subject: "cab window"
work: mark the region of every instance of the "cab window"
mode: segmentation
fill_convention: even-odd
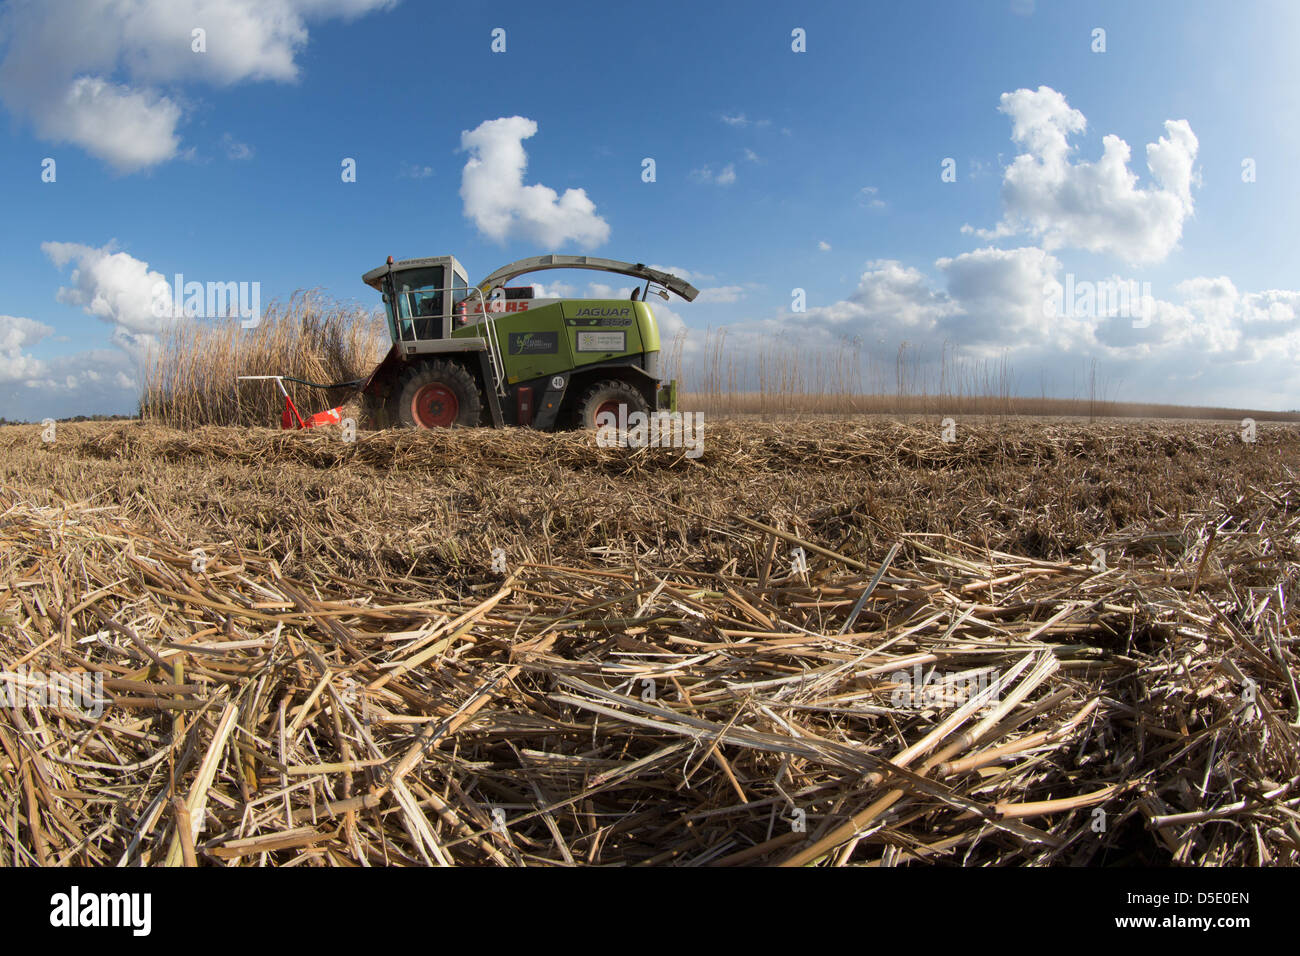
[[[446,291],[442,286],[443,269],[439,267],[421,269],[407,269],[393,275],[396,288],[398,318],[402,321],[403,336],[413,334],[417,339],[436,338],[441,337],[442,321]]]

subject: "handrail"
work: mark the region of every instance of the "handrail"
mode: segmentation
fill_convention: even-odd
[[[488,306],[480,289],[472,287],[463,289],[454,287],[448,288],[426,287],[425,288],[393,293],[398,299],[420,293],[451,293],[454,301],[456,292],[464,292],[465,296],[459,303],[453,303],[453,309],[467,302],[471,296],[477,296],[480,303],[480,310],[477,314],[482,315],[488,331],[486,339],[489,356],[495,378],[495,390],[499,396],[505,397],[505,371],[497,340],[492,310]],[[404,335],[403,322],[411,323],[411,341],[422,340],[416,335],[415,322],[420,319],[445,319],[445,315],[427,316],[414,314],[414,299],[407,299],[407,312],[411,314],[403,316],[400,309],[396,310],[395,316],[399,341],[409,341]],[[466,311],[466,316],[473,314]]]
[[[487,337],[489,356],[496,378],[496,388],[498,396],[502,397],[506,396],[505,387],[505,375],[503,361],[499,354],[499,347],[491,312],[487,309],[481,290],[475,287],[474,292],[478,296],[480,303],[480,312],[484,317],[484,321],[489,332]],[[461,302],[467,301],[469,296]]]

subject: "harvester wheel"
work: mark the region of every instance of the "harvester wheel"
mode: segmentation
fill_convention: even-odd
[[[575,425],[581,429],[595,429],[597,425],[597,417],[603,412],[611,413],[617,418],[620,405],[626,405],[628,417],[635,411],[649,414],[649,406],[644,396],[631,385],[625,382],[614,380],[606,380],[595,383],[584,392],[576,408]]]
[[[482,405],[478,386],[473,376],[459,364],[443,360],[432,360],[413,365],[401,375],[397,387],[396,417],[403,427],[434,428],[458,426],[472,427],[480,424]]]

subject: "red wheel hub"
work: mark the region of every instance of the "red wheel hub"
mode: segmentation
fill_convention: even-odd
[[[449,428],[457,419],[459,412],[459,401],[454,392],[445,385],[437,383],[432,383],[419,388],[412,401],[412,417],[421,428]]]
[[[614,417],[616,423],[618,419],[619,409],[623,403],[617,400],[609,400],[599,405],[596,410],[595,415],[596,422],[599,423],[600,418],[603,414],[608,413]]]

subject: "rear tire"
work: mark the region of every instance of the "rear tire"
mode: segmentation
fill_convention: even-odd
[[[630,384],[615,380],[603,380],[595,383],[584,392],[575,409],[574,427],[581,429],[597,429],[596,418],[602,411],[611,412],[618,417],[619,405],[626,405],[629,418],[635,410],[648,415],[650,408],[644,396]]]
[[[432,360],[415,364],[403,372],[394,391],[396,397],[395,408],[390,408],[401,426],[428,429],[446,427],[474,427],[480,424],[482,412],[482,402],[478,385],[474,377],[461,365],[445,360]]]

